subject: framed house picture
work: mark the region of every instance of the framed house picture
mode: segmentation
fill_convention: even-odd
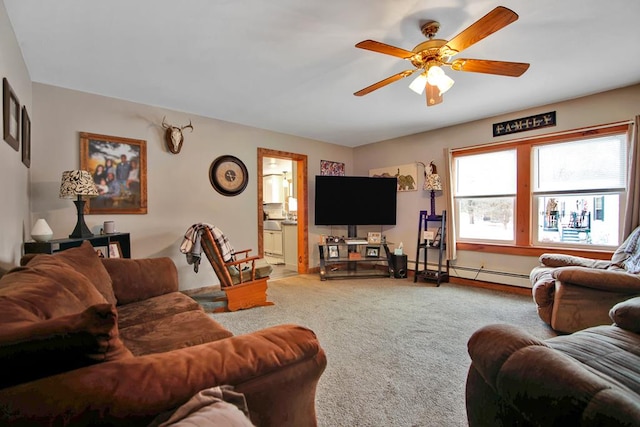
[[[80,136],[80,169],[90,171],[100,195],[87,201],[85,214],[147,214],[147,174],[146,141],[142,140],[87,133],[82,132]]]
[[[367,237],[368,243],[373,244],[377,244],[381,243],[381,237],[382,237],[380,232],[368,232],[368,236]]]
[[[338,245],[329,245],[328,248],[328,258],[333,259],[339,258],[339,250]]]
[[[19,151],[20,103],[15,93],[11,87],[7,79],[3,77],[3,138],[14,150]]]

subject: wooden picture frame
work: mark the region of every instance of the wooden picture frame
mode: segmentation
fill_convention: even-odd
[[[14,150],[19,151],[20,120],[20,103],[15,93],[11,87],[7,79],[3,77],[3,138]]]
[[[371,258],[378,258],[380,253],[379,250],[380,248],[377,246],[367,246],[365,252],[365,256]]]
[[[80,169],[89,171],[93,178],[100,195],[87,201],[85,209],[85,214],[147,214],[147,174],[146,141],[142,140],[80,132]]]
[[[328,258],[330,259],[334,259],[339,258],[339,249],[338,245],[328,245]]]
[[[122,258],[122,251],[119,242],[110,242],[108,246],[108,258]]]
[[[382,236],[380,232],[368,232],[368,236],[367,237],[368,243],[373,244],[377,244],[381,243],[381,236]]]
[[[25,106],[22,106],[22,161],[24,165],[28,168],[30,168],[31,160],[31,121]]]

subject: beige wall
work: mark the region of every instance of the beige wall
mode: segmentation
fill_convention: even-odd
[[[499,142],[537,135],[628,120],[640,113],[640,84],[630,87],[495,117],[360,147],[354,150],[354,170],[356,174],[367,175],[368,169],[409,163],[420,161],[428,164],[433,159],[441,175],[445,174],[445,149],[456,148]],[[386,232],[390,241],[403,243],[412,268],[415,261],[419,210],[430,210],[430,193],[421,191],[398,193],[398,225]],[[484,265],[484,269],[526,275],[537,262],[537,258],[466,252],[459,252],[458,258],[452,265],[474,268]],[[491,124],[550,111],[557,111],[557,126],[494,138]],[[477,279],[530,287],[528,280],[480,273]],[[441,193],[436,195],[436,208],[438,212],[446,208],[445,196]],[[476,277],[476,273],[459,270],[451,273],[465,277]],[[422,167],[419,167],[419,186],[423,184]],[[443,175],[445,189],[450,188]]]
[[[313,213],[313,178],[320,171],[320,159],[339,161],[348,164],[347,173],[351,173],[352,149],[179,112],[36,83],[32,86],[35,111],[33,123],[32,210],[34,218],[45,218],[53,230],[55,239],[66,237],[73,229],[77,219],[74,205],[70,200],[58,198],[61,171],[79,168],[79,131],[147,140],[148,215],[90,215],[85,217],[88,226],[96,233],[105,219],[115,220],[117,230],[131,233],[133,257],[170,256],[178,266],[182,290],[216,284],[218,280],[208,264],[196,275],[178,250],[186,229],[196,222],[209,222],[221,228],[237,249],[253,248],[257,252],[257,148],[262,147],[308,155],[310,196],[310,209]],[[212,188],[208,176],[210,164],[217,156],[230,154],[242,159],[249,171],[249,185],[243,193],[234,197],[223,197]],[[192,120],[194,131],[185,133],[185,142],[179,155],[171,154],[164,145],[161,123],[164,115],[169,123],[185,124]],[[310,218],[310,266],[316,266],[317,251],[314,244],[318,233]]]
[[[28,170],[21,162],[20,153],[13,150],[4,141],[0,142],[0,178],[3,182],[0,209],[0,269],[17,265],[22,249],[22,242],[29,239],[29,230],[37,218],[45,218],[52,227],[56,238],[66,237],[75,226],[76,216],[73,202],[57,198],[61,171],[79,167],[79,131],[147,140],[149,214],[145,215],[89,215],[87,224],[97,232],[105,219],[115,219],[119,231],[131,232],[132,238],[133,257],[171,256],[178,265],[182,290],[218,283],[208,266],[196,276],[178,251],[185,229],[195,222],[211,222],[223,229],[237,248],[257,248],[257,186],[255,180],[258,147],[307,154],[309,161],[309,263],[312,268],[318,264],[316,243],[319,234],[346,234],[346,229],[313,226],[314,176],[319,173],[320,159],[345,162],[347,175],[367,175],[369,169],[410,163],[435,161],[440,173],[444,173],[444,148],[455,148],[508,140],[510,137],[492,138],[491,123],[548,111],[557,111],[557,127],[514,135],[521,137],[631,119],[638,111],[640,103],[640,85],[555,104],[352,149],[169,110],[40,84],[32,84],[2,2],[0,0],[0,70],[10,81],[21,102],[29,109],[32,122],[32,167]],[[382,229],[390,242],[402,243],[413,267],[417,234],[418,211],[429,208],[429,193],[418,191],[398,194],[398,225]],[[208,179],[209,165],[217,156],[230,153],[242,159],[249,169],[250,181],[246,191],[237,197],[223,197],[213,190]],[[486,269],[526,276],[536,262],[533,258],[461,252],[454,265],[476,268],[483,264]],[[163,145],[161,123],[163,115],[172,123],[193,122],[195,132],[186,134],[186,141],[179,155],[170,154]],[[526,279],[480,273],[477,279],[528,286]],[[445,208],[444,196],[438,195],[437,211]],[[451,271],[463,277],[476,277],[475,273]],[[422,185],[422,170],[418,169],[418,185]],[[367,227],[359,227],[360,235],[366,234]]]
[[[31,222],[29,214],[29,171],[23,164],[21,160],[21,150],[17,152],[2,139],[0,145],[0,270],[6,270],[18,263],[21,254],[23,237],[31,230]],[[30,116],[33,121],[31,81],[3,2],[0,1],[0,77],[6,77],[19,100],[21,105],[25,105]]]

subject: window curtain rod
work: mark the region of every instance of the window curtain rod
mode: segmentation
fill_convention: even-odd
[[[524,141],[534,141],[537,139],[546,138],[565,135],[580,132],[586,132],[605,129],[625,125],[633,125],[635,120],[626,120],[617,122],[587,127],[568,130],[525,137],[477,145],[450,149],[450,153],[464,152],[473,149],[496,146]]]

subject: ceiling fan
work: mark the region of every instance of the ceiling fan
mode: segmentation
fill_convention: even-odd
[[[415,73],[420,72],[419,76],[408,86],[417,93],[421,94],[426,90],[427,107],[442,103],[442,94],[448,90],[454,83],[453,79],[446,75],[441,67],[447,66],[456,71],[474,72],[516,77],[522,75],[529,67],[528,63],[462,58],[452,60],[453,56],[513,22],[518,19],[518,14],[507,8],[499,6],[490,12],[457,35],[449,41],[434,38],[440,26],[438,21],[427,21],[421,27],[421,31],[429,39],[417,45],[410,51],[372,40],[367,40],[357,43],[356,47],[401,58],[411,62],[416,69],[402,71],[354,93],[355,96],[362,96]]]

